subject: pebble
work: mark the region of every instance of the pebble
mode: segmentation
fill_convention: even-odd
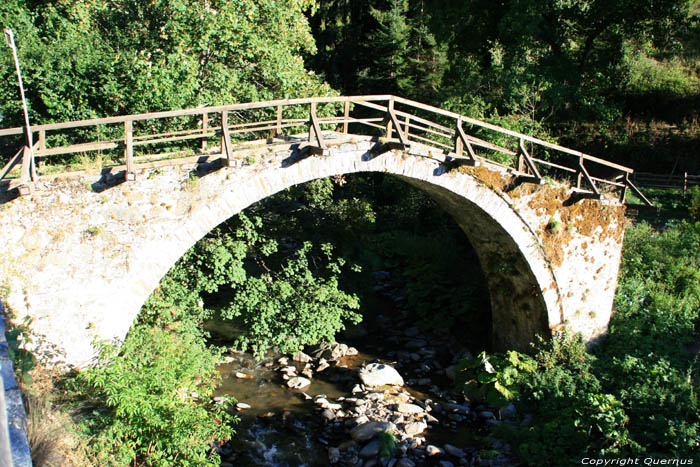
[[[249,409],[252,407],[248,404],[243,402],[237,402],[235,406],[237,410],[244,410]]]
[[[479,413],[480,417],[487,419],[494,419],[495,417],[495,415],[490,411],[483,411]]]
[[[453,463],[446,460],[441,460],[439,464],[440,467],[454,467],[454,465]]]
[[[253,377],[254,376],[246,373],[236,371],[234,375],[235,375],[236,378],[241,379],[252,379]]]
[[[333,411],[329,409],[325,409],[324,411],[323,409],[322,416],[323,418],[329,421],[333,420],[336,417]]]
[[[443,455],[445,451],[442,449],[434,445],[427,445],[425,451],[428,456],[432,456]]]
[[[416,464],[411,460],[407,458],[400,458],[397,463],[396,461],[395,467],[415,467]]]

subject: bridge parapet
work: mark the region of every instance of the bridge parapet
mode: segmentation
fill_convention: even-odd
[[[590,198],[602,200],[602,191],[615,191],[623,203],[629,188],[645,203],[651,204],[631,181],[632,169],[571,149],[456,113],[392,95],[366,95],[289,99],[130,115],[32,126],[33,139],[20,127],[0,130],[0,138],[16,138],[25,133],[25,141],[37,141],[31,148],[28,143],[14,155],[0,172],[0,180],[9,176],[9,186],[26,195],[33,190],[40,174],[39,162],[70,154],[94,152],[111,156],[110,165],[119,168],[125,181],[134,181],[139,157],[135,156],[135,148],[163,147],[199,142],[198,150],[204,155],[213,139],[220,142],[217,152],[225,162],[230,164],[241,148],[239,143],[268,133],[270,141],[285,138],[285,132],[297,133],[308,128],[305,150],[314,154],[328,153],[324,130],[333,129],[347,133],[384,137],[384,143],[392,149],[407,149],[414,143],[428,144],[454,163],[477,166],[485,162],[502,166],[522,182],[541,184],[546,175],[566,178],[576,183],[574,194],[578,199]],[[153,158],[144,153],[140,159]]]

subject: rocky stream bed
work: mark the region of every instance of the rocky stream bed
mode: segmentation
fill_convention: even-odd
[[[258,362],[248,354],[230,350],[220,368],[224,381],[213,402],[225,403],[227,393],[239,401],[233,405],[241,421],[236,427],[235,439],[218,448],[222,458],[222,467],[241,466],[314,466],[318,465],[407,467],[414,466],[497,466],[513,464],[509,447],[491,436],[492,427],[500,423],[512,423],[507,419],[516,413],[513,405],[497,411],[483,405],[472,403],[453,389],[455,363],[463,356],[470,355],[469,350],[443,331],[421,331],[402,309],[403,299],[391,286],[388,273],[374,273],[379,285],[374,289],[385,297],[395,309],[390,318],[379,313],[373,321],[351,328],[341,337],[346,343],[325,343],[292,355],[270,355]]]

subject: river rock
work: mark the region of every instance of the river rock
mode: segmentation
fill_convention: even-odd
[[[376,440],[371,441],[366,445],[362,449],[359,453],[360,457],[367,458],[373,457],[379,454],[381,449],[381,445],[380,441],[375,439]]]
[[[415,467],[416,464],[411,460],[407,458],[400,458],[397,463],[396,461],[395,467]]]
[[[338,448],[334,447],[330,447],[328,450],[328,455],[329,461],[332,465],[339,462],[341,458],[340,451]]]
[[[426,346],[427,344],[426,340],[420,339],[411,339],[405,343],[405,347],[409,349],[420,349]]]
[[[470,411],[469,407],[465,405],[450,403],[444,403],[443,406],[446,410],[463,415],[469,415]]]
[[[422,421],[418,421],[410,423],[406,426],[404,430],[407,434],[412,436],[421,433],[427,429],[427,424]]]
[[[442,449],[434,445],[427,445],[425,450],[427,455],[430,456],[438,456],[443,455],[445,451]]]
[[[316,372],[321,372],[328,368],[330,366],[326,360],[327,359],[322,358],[319,361],[317,369],[316,367]]]
[[[512,403],[511,403],[506,406],[500,409],[500,414],[502,418],[508,418],[516,415],[517,411],[515,407]]]
[[[441,460],[439,464],[440,467],[454,467],[454,465],[452,462],[445,460]]]
[[[392,385],[403,386],[404,381],[400,374],[392,367],[388,365],[380,363],[372,363],[362,368],[359,373],[362,382],[367,386],[373,386]]]
[[[240,411],[241,410],[251,409],[250,408],[252,407],[248,404],[243,402],[240,402],[236,403],[236,409]]]
[[[303,352],[299,351],[294,354],[293,353],[292,360],[302,363],[307,363],[312,361],[312,358],[308,355]]]
[[[278,359],[278,363],[283,366],[287,366],[288,364],[288,358],[286,357],[282,357]]]
[[[461,449],[454,446],[450,444],[445,444],[444,447],[445,451],[452,456],[461,458],[466,457],[466,453]]]
[[[297,376],[297,377],[290,378],[287,382],[287,386],[294,389],[301,389],[306,387],[310,385],[312,383],[309,379],[302,377]]]
[[[329,421],[333,420],[335,418],[335,414],[332,410],[328,409],[324,409],[321,415],[322,415],[323,418]]]
[[[348,356],[353,356],[358,355],[359,352],[358,351],[355,347],[348,347],[346,352],[345,355]]]
[[[234,376],[239,379],[252,379],[253,377],[253,375],[252,375],[238,371],[234,373]]]
[[[482,411],[479,413],[480,417],[481,417],[485,419],[494,419],[495,417],[495,415],[490,411]]]
[[[423,409],[417,405],[413,404],[403,403],[402,404],[398,404],[397,409],[398,412],[405,414],[413,414],[422,413]]]
[[[364,423],[353,428],[350,432],[351,437],[356,441],[360,442],[370,440],[380,433],[386,431],[393,429],[393,424],[386,422],[369,421],[371,422]]]

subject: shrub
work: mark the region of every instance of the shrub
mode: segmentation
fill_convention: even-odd
[[[161,329],[140,325],[131,330],[118,355],[116,347],[106,346],[101,355],[101,365],[81,372],[70,384],[77,394],[92,410],[91,416],[85,418],[84,429],[92,438],[91,449],[101,465],[146,465],[150,466],[191,465],[218,465],[218,455],[213,452],[212,445],[215,441],[225,441],[231,437],[233,418],[219,406],[208,406],[208,399],[219,380],[214,357],[204,344],[202,337],[192,333],[174,333]]]

